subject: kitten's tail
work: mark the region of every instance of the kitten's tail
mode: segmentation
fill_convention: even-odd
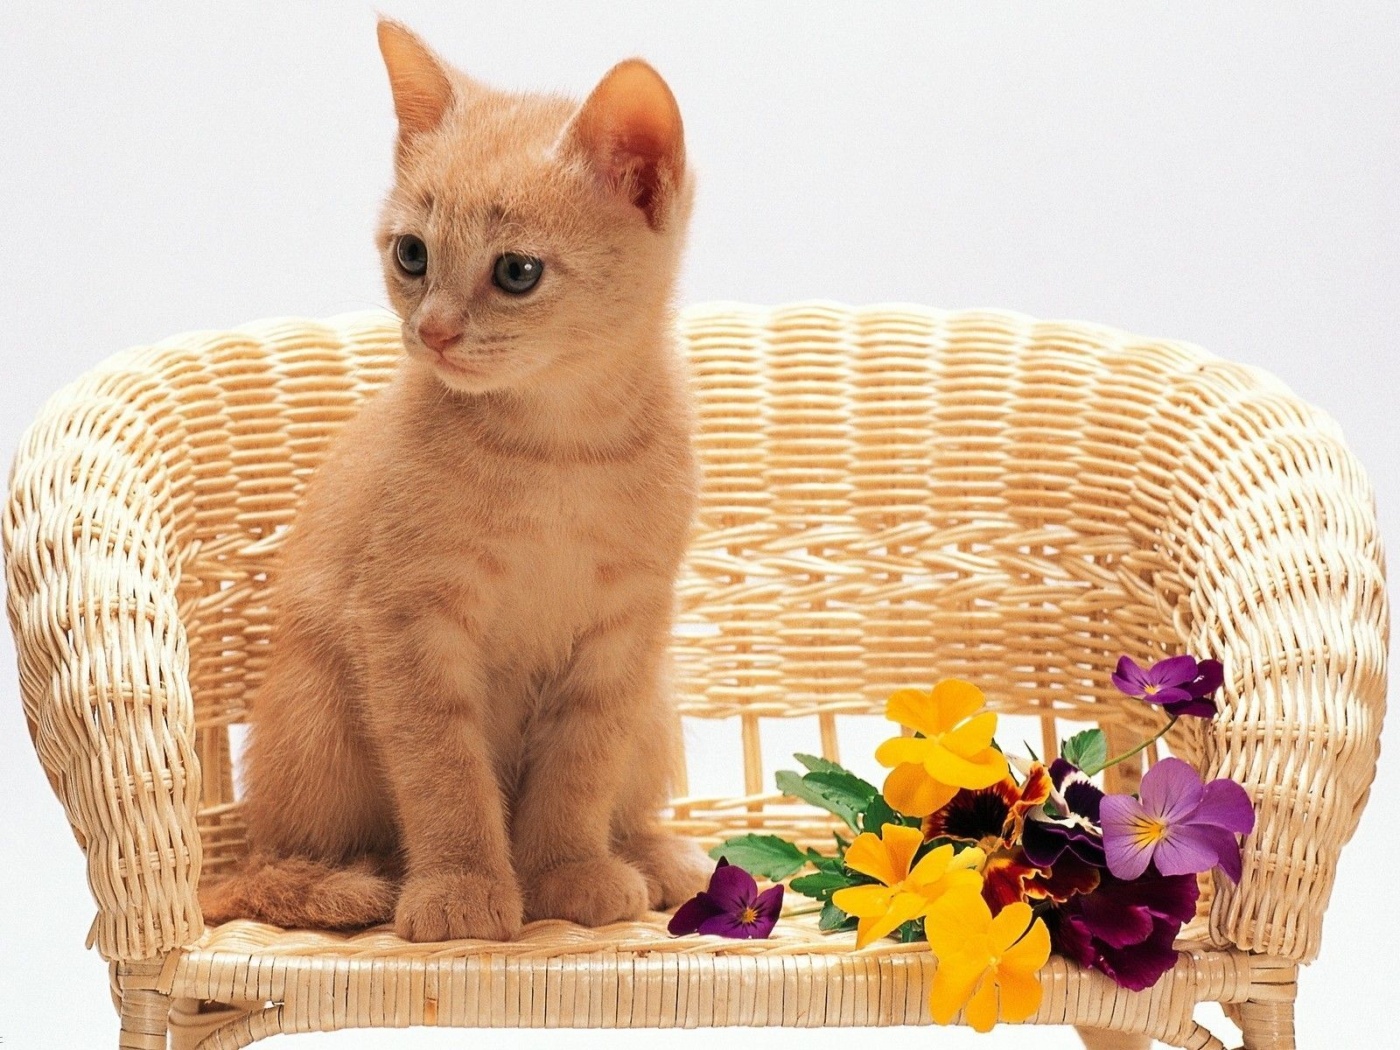
[[[398,889],[396,881],[384,873],[381,866],[366,858],[341,868],[301,858],[286,858],[257,854],[250,856],[239,871],[200,886],[199,898],[206,923],[217,924],[241,917],[289,928],[356,929],[393,921]]]

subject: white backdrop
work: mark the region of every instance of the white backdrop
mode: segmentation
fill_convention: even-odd
[[[700,189],[683,298],[913,300],[944,307],[995,306],[1181,338],[1270,370],[1337,416],[1376,484],[1387,534],[1397,535],[1396,336],[1400,287],[1400,8],[1391,3],[939,3],[500,3],[388,0],[383,4],[470,72],[495,84],[585,92],[616,59],[641,53],[666,75],[681,103]],[[88,4],[7,0],[0,9],[0,455],[9,462],[22,429],[49,393],[115,350],[193,327],[225,326],[272,314],[324,315],[384,302],[370,232],[389,173],[392,115],[368,3]],[[12,672],[0,675],[4,861],[0,874],[0,1035],[4,1048],[114,1046],[116,1030],[100,959],[80,948],[92,913],[79,856],[27,742]],[[1395,825],[1400,816],[1400,770],[1387,752],[1369,811],[1342,865],[1321,960],[1301,978],[1301,1045],[1373,1046],[1377,1013],[1393,1001]],[[739,1031],[722,1033],[495,1033],[493,1047],[807,1045],[810,1033]],[[1075,1047],[1069,1032],[1001,1030],[990,1038],[959,1032],[852,1032],[856,1044]],[[303,1047],[448,1047],[480,1036],[419,1031],[297,1037]],[[0,665],[14,667],[7,634]]]

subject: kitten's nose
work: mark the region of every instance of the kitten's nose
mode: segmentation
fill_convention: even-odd
[[[423,320],[418,326],[418,336],[426,346],[438,353],[443,353],[460,341],[463,335],[462,328],[442,319],[430,317]]]

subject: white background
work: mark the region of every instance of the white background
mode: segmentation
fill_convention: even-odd
[[[945,307],[994,306],[1178,337],[1271,370],[1336,416],[1376,484],[1385,531],[1397,535],[1396,327],[1400,326],[1400,72],[1400,9],[1395,4],[1009,3],[550,3],[384,2],[466,70],[500,85],[586,91],[612,62],[636,52],[655,62],[681,101],[701,190],[682,298],[912,300]],[[325,315],[384,302],[370,232],[390,171],[391,110],[368,3],[89,4],[4,2],[0,12],[0,447],[5,462],[46,395],[117,349],[194,327],[221,327],[273,314]],[[116,1028],[100,959],[80,949],[92,912],[79,855],[27,743],[12,673],[0,677],[2,860],[0,875],[0,1033],[5,1048],[115,1046]],[[1340,871],[1321,961],[1302,976],[1301,1045],[1363,1046],[1393,1026],[1398,789],[1393,725],[1376,793]],[[498,1033],[494,1046],[807,1046],[810,1032]],[[856,1045],[1071,1047],[1070,1032],[1004,1030],[984,1039],[965,1032],[850,1032]],[[480,1040],[476,1034],[416,1031],[297,1037],[301,1046],[447,1047]]]

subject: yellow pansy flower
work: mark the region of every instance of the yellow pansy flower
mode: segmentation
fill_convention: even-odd
[[[892,693],[886,704],[886,717],[923,735],[919,737],[897,737],[886,741],[876,750],[876,760],[892,770],[885,781],[883,795],[892,807],[911,816],[926,816],[946,805],[961,788],[975,790],[990,787],[1010,775],[1006,758],[991,745],[998,719],[995,713],[982,710],[986,699],[980,689],[964,680],[949,679],[938,682],[928,694],[911,688]]]
[[[843,911],[858,918],[857,948],[893,932],[905,922],[923,916],[931,905],[945,893],[961,887],[980,894],[982,878],[977,870],[986,858],[980,849],[970,847],[955,855],[953,846],[945,844],[929,852],[911,869],[911,863],[924,838],[920,829],[886,823],[879,836],[869,832],[862,833],[848,847],[843,860],[847,867],[879,880],[881,884],[850,887],[834,892],[832,902]]]
[[[1037,973],[1048,959],[1052,942],[1045,924],[1024,901],[1007,905],[994,918],[981,894],[961,891],[944,895],[932,907],[925,918],[926,937],[939,962],[930,992],[930,1011],[933,1021],[946,1025],[965,1004],[967,1023],[980,1033],[990,1031],[998,1019],[1013,1023],[1027,1020],[1039,1007],[1043,992]]]

